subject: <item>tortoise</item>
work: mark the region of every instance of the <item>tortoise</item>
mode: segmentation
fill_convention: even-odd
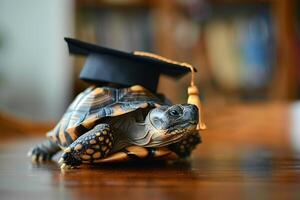
[[[61,168],[72,168],[80,166],[82,164],[89,164],[126,161],[126,160],[166,158],[174,159],[189,156],[191,152],[200,141],[200,137],[196,127],[198,123],[198,110],[196,106],[191,104],[179,104],[171,105],[158,96],[153,94],[142,86],[138,85],[126,88],[119,88],[91,86],[78,95],[71,104],[62,118],[53,130],[47,133],[47,140],[42,143],[37,145],[29,151],[32,161],[39,162],[50,160],[58,151],[63,150],[63,153],[59,161]]]

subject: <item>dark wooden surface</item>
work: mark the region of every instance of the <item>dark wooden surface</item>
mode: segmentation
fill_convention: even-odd
[[[31,164],[26,155],[29,148],[43,138],[37,137],[11,137],[6,133],[6,137],[0,141],[0,199],[126,199],[209,199],[213,198],[222,199],[300,199],[300,157],[298,152],[300,140],[297,135],[297,122],[300,122],[300,114],[295,111],[299,108],[295,105],[274,103],[275,104],[265,104],[226,106],[211,106],[207,115],[209,129],[202,133],[203,142],[194,153],[190,161],[172,164],[155,163],[131,164],[77,169],[61,172],[55,161],[41,165]]]

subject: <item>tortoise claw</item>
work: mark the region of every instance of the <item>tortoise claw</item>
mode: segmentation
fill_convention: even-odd
[[[64,162],[60,167],[62,170],[66,168],[66,166],[67,166]]]
[[[32,162],[35,163],[42,163],[42,162],[51,160],[52,155],[51,155],[48,153],[44,151],[39,147],[38,146],[34,148],[28,152],[27,156],[30,157]]]
[[[60,166],[61,170],[65,170],[68,169],[73,168],[73,167],[64,163]]]
[[[68,165],[64,163],[60,166],[60,168],[62,171],[70,169],[73,169],[74,167],[75,166]]]
[[[60,158],[58,161],[59,164],[63,164],[64,160],[63,158]]]
[[[76,167],[80,165],[82,164],[80,163],[82,163],[80,159],[73,155],[72,152],[65,152],[59,160],[58,163],[61,164],[61,169]]]

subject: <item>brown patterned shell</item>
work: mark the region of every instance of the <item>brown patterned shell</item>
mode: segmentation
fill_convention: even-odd
[[[97,87],[93,86],[88,88],[77,96],[74,101],[73,101],[60,121],[53,130],[47,133],[47,137],[52,141],[56,142],[59,146],[63,148],[68,146],[80,136],[92,128],[97,124],[101,123],[101,119],[105,117],[113,117],[128,113],[140,108],[156,107],[162,104],[161,100],[143,87],[137,85],[129,88],[119,89],[104,87]]]

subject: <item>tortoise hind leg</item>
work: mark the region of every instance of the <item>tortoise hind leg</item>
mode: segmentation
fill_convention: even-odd
[[[31,158],[33,162],[41,162],[49,160],[51,160],[52,156],[57,153],[60,149],[60,148],[56,143],[49,140],[47,140],[42,143],[37,145],[32,149],[28,152],[28,154]]]
[[[93,163],[100,159],[105,158],[112,148],[113,144],[113,135],[110,128],[109,124],[99,124],[89,131],[84,134],[78,138],[70,145],[65,149],[63,154],[59,162],[62,164],[61,167],[62,169],[66,167],[75,167],[80,165],[83,163]]]

